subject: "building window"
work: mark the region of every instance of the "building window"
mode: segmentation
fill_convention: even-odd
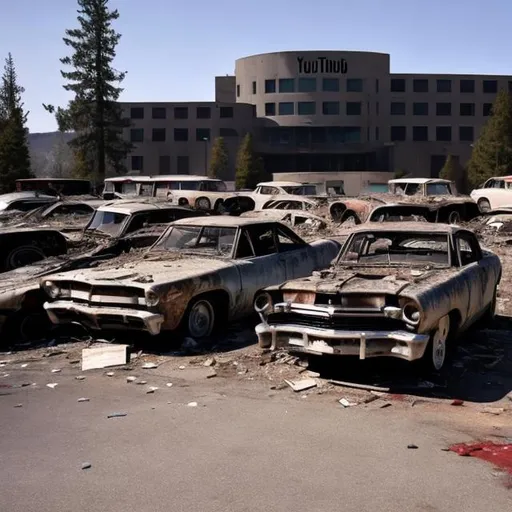
[[[484,117],[487,117],[492,115],[492,103],[484,103],[483,106],[483,111],[482,113]]]
[[[316,79],[314,78],[299,78],[298,81],[298,92],[315,92],[316,90]]]
[[[278,105],[278,113],[280,116],[285,115],[294,115],[294,103],[292,102],[280,102]]]
[[[152,141],[155,142],[165,142],[166,138],[166,129],[164,128],[153,128],[152,131]]]
[[[164,107],[153,107],[152,110],[152,118],[155,119],[166,119],[166,108]]]
[[[177,174],[189,174],[189,158],[188,154],[183,156],[177,156]]]
[[[451,103],[436,103],[436,115],[439,116],[450,116],[451,114]]]
[[[426,126],[413,126],[413,141],[428,141],[428,127]]]
[[[292,78],[286,78],[284,79],[279,79],[279,93],[291,93],[295,92],[295,80]]]
[[[429,104],[426,102],[416,102],[418,103],[413,103],[413,115],[420,116],[424,116],[428,115],[429,111]]]
[[[390,105],[390,114],[393,115],[405,115],[406,109],[405,103],[403,102],[392,102]]]
[[[188,107],[174,107],[174,118],[177,119],[188,119]]]
[[[391,141],[405,141],[406,139],[406,127],[404,126],[392,126],[390,132]]]
[[[130,141],[133,142],[143,142],[144,136],[144,132],[143,128],[135,128],[130,130]]]
[[[346,105],[346,115],[361,115],[361,102],[347,102]]]
[[[452,85],[452,84],[451,80],[447,79],[438,79],[437,82],[437,92],[440,93],[451,93]]]
[[[339,92],[340,90],[340,86],[339,79],[337,78],[323,78],[322,81],[322,90],[325,92]]]
[[[235,129],[231,128],[219,128],[219,136],[222,137],[237,137],[238,135],[237,131]]]
[[[130,118],[133,119],[144,119],[144,108],[142,107],[132,107],[130,110]]]
[[[428,79],[414,79],[413,82],[413,92],[418,93],[427,93],[429,89],[428,84]]]
[[[233,118],[234,112],[233,107],[220,107],[219,112],[220,119],[221,118]]]
[[[275,103],[265,103],[265,116],[275,116],[276,114],[276,108]]]
[[[254,96],[257,92],[257,83],[258,82],[254,81],[252,83],[252,93]]]
[[[473,142],[474,138],[474,128],[471,126],[460,126],[459,129],[459,141],[464,142]]]
[[[268,79],[270,80],[265,80],[265,93],[275,93],[276,91],[276,80],[274,79]]]
[[[406,84],[405,79],[391,79],[390,86],[390,91],[393,92],[405,92],[406,90]]]
[[[473,103],[461,103],[460,106],[460,116],[474,116],[475,114],[475,104]]]
[[[240,97],[240,86],[238,83],[236,86],[236,91],[237,97]]]
[[[197,128],[196,131],[196,141],[209,141],[210,139],[210,129],[206,128]]]
[[[463,93],[474,93],[475,91],[475,85],[474,80],[465,79],[461,79],[463,80],[460,80],[460,92]]]
[[[174,141],[180,142],[184,142],[188,141],[188,129],[186,128],[175,128],[174,131]]]
[[[452,139],[452,130],[450,126],[445,126],[441,127],[436,127],[436,141],[445,142],[450,142]]]
[[[498,87],[497,80],[483,80],[483,93],[490,93],[494,94],[497,93]]]
[[[339,115],[340,111],[340,107],[339,102],[323,102],[322,107],[322,111],[323,115]]]
[[[144,161],[143,156],[136,155],[132,155],[131,158],[131,170],[134,171],[143,171],[143,163]]]
[[[159,174],[162,175],[166,175],[170,174],[170,156],[168,155],[160,155],[159,158]]]
[[[362,92],[363,90],[363,83],[362,79],[354,78],[348,78],[346,84],[346,88],[347,92]]]
[[[209,107],[197,107],[196,112],[196,118],[199,119],[210,119],[211,117],[211,108]]]
[[[301,115],[315,115],[316,113],[316,103],[314,102],[298,102],[298,114]]]

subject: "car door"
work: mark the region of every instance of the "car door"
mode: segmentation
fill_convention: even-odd
[[[251,224],[241,229],[235,251],[235,258],[234,262],[238,269],[240,278],[240,289],[237,299],[236,309],[238,314],[243,314],[252,310],[254,298],[259,291],[268,286],[279,284],[285,281],[287,277],[286,270],[286,261],[283,255],[279,255],[274,223]]]

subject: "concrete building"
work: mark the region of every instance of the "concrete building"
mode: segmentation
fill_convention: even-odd
[[[414,176],[437,176],[448,154],[452,154],[463,164],[470,156],[472,145],[489,115],[496,93],[503,88],[512,92],[512,76],[401,74],[390,73],[390,55],[381,53],[344,51],[303,51],[270,53],[241,58],[235,62],[235,75],[215,78],[215,103],[158,103],[122,104],[133,125],[125,132],[135,145],[127,167],[148,174],[188,172],[202,174],[208,164],[211,144],[215,137],[223,136],[228,144],[232,167],[240,139],[249,131],[253,133],[257,151],[264,157],[266,170],[275,174],[286,173],[286,180],[299,173],[309,177],[314,173],[332,173],[334,179],[349,177],[348,173],[370,171],[371,181],[383,182],[396,170],[403,170]]]

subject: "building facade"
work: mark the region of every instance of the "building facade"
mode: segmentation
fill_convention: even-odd
[[[271,53],[251,56],[235,61],[235,76],[215,77],[215,103],[124,103],[124,109],[132,124],[124,134],[135,145],[127,163],[128,168],[147,174],[189,173],[203,174],[208,165],[212,141],[220,135],[226,139],[230,156],[230,167],[233,174],[236,151],[243,136],[249,131],[254,135],[255,149],[263,156],[266,170],[274,174],[287,173],[287,178],[296,173],[332,173],[338,180],[349,173],[371,171],[372,181],[381,174],[387,179],[392,172],[402,170],[413,176],[437,176],[449,153],[464,163],[469,159],[473,144],[490,114],[496,93],[501,89],[512,91],[512,76],[401,74],[390,73],[390,55],[381,53],[344,51],[303,51]]]

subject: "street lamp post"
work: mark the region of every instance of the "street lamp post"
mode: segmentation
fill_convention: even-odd
[[[203,137],[204,145],[204,172],[205,176],[208,175],[207,168],[207,149],[208,139],[207,137]]]

